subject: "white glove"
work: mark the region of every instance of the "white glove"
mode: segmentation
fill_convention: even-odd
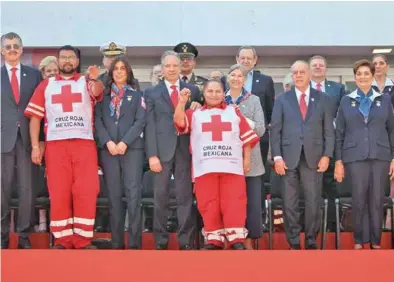
[[[255,122],[248,118],[246,118],[246,120],[251,128],[252,129],[256,128],[255,127]]]

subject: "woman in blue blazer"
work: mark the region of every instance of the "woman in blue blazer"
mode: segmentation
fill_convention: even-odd
[[[100,165],[103,171],[105,183],[108,190],[108,194],[112,245],[113,249],[124,249],[124,230],[125,212],[122,200],[124,194],[126,198],[129,223],[129,249],[141,249],[141,200],[142,178],[144,159],[144,144],[143,135],[146,119],[145,105],[142,92],[134,90],[135,82],[130,65],[124,57],[118,57],[112,63],[109,70],[109,77],[108,82],[103,100],[96,105],[95,116],[96,139],[98,144]]]
[[[393,109],[389,95],[383,95],[373,89],[372,84],[374,78],[375,66],[367,60],[362,60],[355,63],[353,70],[357,86],[356,90],[348,95],[343,97],[340,104],[336,120],[336,159],[334,177],[340,183],[347,176],[352,189],[352,199],[355,249],[362,249],[364,243],[370,243],[372,249],[380,249],[381,233],[383,218],[383,209],[384,191],[388,184],[389,176],[392,180],[394,173],[394,118]]]

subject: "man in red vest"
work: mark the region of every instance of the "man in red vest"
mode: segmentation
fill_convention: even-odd
[[[34,164],[41,164],[40,149],[38,145],[41,118],[45,118],[46,148],[45,154],[48,186],[51,204],[51,231],[55,237],[54,248],[59,249],[81,248],[90,249],[96,248],[90,243],[93,237],[93,230],[96,207],[96,200],[99,190],[99,181],[97,171],[98,165],[96,147],[93,137],[93,116],[94,104],[102,98],[103,84],[97,80],[100,70],[95,66],[89,67],[86,77],[76,72],[79,64],[78,51],[74,47],[67,45],[58,49],[58,57],[60,74],[45,80],[37,87],[25,111],[25,115],[30,118],[30,133],[33,149],[31,158]]]

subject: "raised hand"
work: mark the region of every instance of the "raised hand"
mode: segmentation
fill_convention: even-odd
[[[98,77],[100,73],[100,68],[95,65],[93,66],[89,66],[87,72],[89,79],[97,80]]]

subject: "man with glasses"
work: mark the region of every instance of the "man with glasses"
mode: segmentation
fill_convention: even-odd
[[[15,176],[17,181],[19,201],[19,212],[17,222],[17,232],[19,236],[18,248],[23,249],[32,249],[28,236],[31,231],[31,224],[32,212],[34,212],[34,197],[32,181],[33,167],[30,157],[31,151],[31,142],[29,132],[29,121],[24,117],[23,112],[36,87],[40,82],[41,79],[40,72],[36,69],[21,64],[20,59],[23,52],[22,40],[18,34],[11,32],[1,36],[1,52],[4,58],[5,64],[1,69],[1,183],[2,187],[1,192],[1,247],[6,250],[9,245],[10,215],[10,205],[12,198],[12,184]]]
[[[31,157],[34,164],[41,164],[41,157],[38,147],[38,137],[40,130],[40,120],[45,118],[46,144],[45,155],[48,187],[51,204],[50,216],[51,220],[51,231],[55,237],[54,248],[59,249],[92,249],[96,248],[90,243],[93,237],[93,230],[96,207],[96,199],[99,192],[99,180],[97,172],[98,166],[96,145],[93,136],[93,111],[95,103],[101,99],[104,87],[102,82],[98,81],[99,69],[95,66],[90,66],[87,71],[87,76],[82,76],[76,71],[79,65],[78,50],[68,44],[58,49],[59,74],[41,82],[35,91],[25,111],[25,115],[30,118],[30,133],[33,149]]]
[[[175,46],[173,50],[179,54],[181,62],[181,68],[180,79],[185,83],[190,83],[195,85],[199,88],[201,97],[201,104],[203,100],[202,89],[204,84],[207,79],[201,76],[194,75],[194,70],[196,66],[196,59],[198,55],[198,51],[196,47],[191,43],[183,42]]]

